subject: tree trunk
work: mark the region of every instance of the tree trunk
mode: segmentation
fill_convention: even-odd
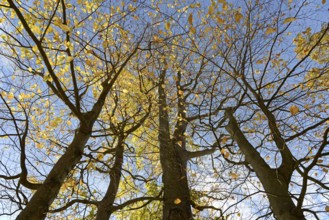
[[[99,203],[96,218],[96,220],[104,220],[109,219],[113,211],[112,210],[119,186],[123,161],[124,146],[121,139],[121,141],[120,142],[120,139],[116,149],[115,156],[115,161],[110,174],[110,183],[108,187],[107,191],[102,201]]]
[[[80,127],[79,132],[75,136],[73,140],[69,146],[67,150],[54,166],[44,182],[38,189],[23,211],[18,215],[17,220],[38,220],[45,219],[47,213],[50,206],[56,197],[64,181],[68,174],[80,160],[82,156],[83,150],[90,136],[90,132],[84,132],[82,128]]]
[[[192,219],[191,205],[190,198],[186,167],[186,160],[183,153],[184,149],[180,146],[178,142],[186,141],[182,138],[170,138],[169,119],[167,111],[166,95],[164,89],[164,82],[165,70],[160,77],[160,83],[158,87],[159,95],[159,136],[160,156],[160,160],[163,172],[162,180],[164,185],[163,210],[163,220],[188,220]]]
[[[164,194],[163,220],[185,220],[192,219],[192,214],[191,209],[189,189],[188,185],[186,167],[186,162],[182,160],[182,158],[177,148],[180,147],[169,141],[160,140],[160,158],[163,172]]]
[[[236,141],[239,147],[245,156],[246,160],[253,168],[255,172],[262,184],[268,197],[270,204],[272,210],[276,219],[281,220],[301,220],[305,219],[302,210],[298,210],[291,197],[288,190],[289,183],[285,174],[281,174],[280,169],[271,169],[258,152],[250,143],[246,138],[240,128],[235,118],[231,109],[226,111],[226,116],[229,120],[226,130],[230,133],[231,137]]]

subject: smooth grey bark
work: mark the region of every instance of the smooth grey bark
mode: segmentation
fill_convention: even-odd
[[[165,69],[161,74],[158,88],[159,96],[159,132],[158,137],[160,149],[160,160],[163,172],[162,180],[164,185],[163,208],[163,213],[162,220],[185,220],[192,219],[191,203],[187,175],[185,153],[183,146],[185,142],[185,138],[180,135],[175,135],[171,139],[169,125],[169,118],[167,110],[166,95],[164,88],[164,80],[166,72]],[[177,134],[182,132],[174,132]]]
[[[270,203],[273,212],[275,217],[279,220],[301,220],[305,219],[302,210],[298,209],[294,203],[289,193],[288,189],[291,176],[286,177],[287,173],[282,169],[283,165],[278,169],[273,169],[266,163],[258,152],[250,143],[246,138],[240,128],[233,114],[233,109],[228,109],[225,113],[226,118],[230,121],[226,127],[226,130],[230,133],[231,137],[236,141],[239,147],[245,156],[246,160],[253,168],[255,172],[262,184],[264,188]]]

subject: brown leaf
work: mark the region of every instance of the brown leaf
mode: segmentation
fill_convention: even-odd
[[[292,115],[296,115],[299,111],[299,108],[295,105],[294,105],[290,107],[289,110]]]

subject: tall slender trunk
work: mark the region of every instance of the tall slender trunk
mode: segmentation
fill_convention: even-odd
[[[253,168],[255,172],[262,184],[264,188],[270,203],[273,212],[275,216],[278,220],[301,220],[305,219],[302,210],[298,210],[291,197],[288,190],[289,182],[286,177],[285,173],[281,173],[280,169],[273,169],[266,163],[258,152],[250,143],[246,138],[240,128],[235,118],[234,118],[232,110],[226,110],[226,116],[229,120],[226,130],[230,133],[231,137],[236,141],[239,147],[245,156],[246,160]]]
[[[115,161],[110,174],[110,183],[108,187],[107,191],[104,197],[98,206],[98,212],[97,210],[96,220],[104,220],[109,219],[113,211],[113,205],[118,191],[121,175],[123,160],[124,146],[122,140],[119,140],[118,144],[116,148],[115,157]]]
[[[192,219],[191,207],[189,190],[187,178],[186,166],[186,162],[183,161],[177,148],[177,145],[173,144],[170,140],[161,139],[160,142],[160,158],[163,172],[164,194],[163,220],[185,220]]]
[[[162,180],[164,185],[163,210],[163,220],[185,220],[192,219],[191,205],[188,182],[187,178],[186,161],[183,154],[184,150],[181,145],[185,140],[179,137],[173,138],[170,137],[169,118],[167,111],[166,94],[165,95],[164,85],[165,71],[162,72],[160,79],[160,83],[158,87],[159,97],[159,136],[160,156],[160,160],[163,172]]]

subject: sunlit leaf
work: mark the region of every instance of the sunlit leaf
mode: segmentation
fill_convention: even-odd
[[[230,174],[229,174],[232,179],[236,180],[239,176],[239,174],[231,172]]]
[[[189,24],[192,25],[193,25],[193,15],[194,14],[190,13],[188,19]]]
[[[174,204],[178,205],[179,204],[181,203],[181,200],[178,198],[174,200]]]
[[[165,25],[165,29],[168,31],[170,31],[170,26],[171,26],[170,22],[166,22]]]
[[[224,149],[220,149],[222,150],[220,151],[224,158],[227,158],[225,159],[229,158],[230,154],[228,150]]]
[[[290,107],[289,110],[292,115],[296,115],[299,111],[299,108],[295,105],[294,105]]]
[[[243,16],[240,12],[236,12],[238,13],[235,13],[234,17],[236,22],[239,23],[243,17]]]
[[[70,62],[74,60],[74,57],[70,56],[67,57],[67,62]]]
[[[276,28],[269,28],[265,31],[265,35],[266,33],[268,35],[273,33],[276,32]]]
[[[297,19],[293,17],[288,17],[290,18],[286,18],[283,23],[286,24],[284,23],[289,23],[294,21]]]

